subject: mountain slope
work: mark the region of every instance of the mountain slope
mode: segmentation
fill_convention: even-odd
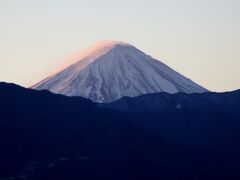
[[[181,75],[164,64],[156,60],[130,45],[124,43],[114,42],[108,42],[96,46],[92,49],[88,50],[86,54],[80,57],[78,62],[68,67],[62,71],[31,87],[38,90],[47,89],[53,92],[70,96],[80,96],[88,98],[96,102],[110,102],[118,99],[124,96],[134,97],[139,95],[158,92],[167,92],[173,94],[178,92],[193,93],[197,92],[198,93],[206,92],[207,90]]]

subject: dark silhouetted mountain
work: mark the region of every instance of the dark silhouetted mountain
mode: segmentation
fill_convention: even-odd
[[[141,117],[148,117],[132,120],[151,132],[169,138],[172,140],[182,143],[195,146],[199,148],[206,146],[213,148],[218,148],[223,150],[230,149],[238,151],[240,146],[237,142],[240,118],[240,90],[226,93],[212,93],[192,94],[178,93],[176,94],[160,93],[144,95],[137,97],[125,97],[119,100],[109,104],[99,104],[99,107],[130,113]],[[149,121],[145,119],[151,119]]]
[[[54,179],[64,180],[71,179],[125,179],[240,179],[240,145],[239,141],[240,135],[239,129],[240,125],[240,91],[218,94],[219,93],[187,94],[181,93],[172,95],[167,93],[151,94],[133,98],[124,98],[110,104],[96,104],[87,99],[79,97],[69,97],[53,94],[47,91],[37,91],[23,88],[14,84],[0,83],[0,179],[27,179],[31,180]]]
[[[155,112],[173,110],[200,110],[198,111],[206,110],[210,110],[221,111],[225,110],[227,114],[228,113],[232,114],[239,115],[238,111],[240,110],[240,90],[224,93],[214,93],[210,92],[206,93],[194,93],[190,94],[182,93],[171,94],[167,93],[159,93],[142,95],[137,97],[124,97],[116,101],[111,103],[99,104],[99,106],[107,108],[114,109],[126,112],[140,113],[147,112]]]

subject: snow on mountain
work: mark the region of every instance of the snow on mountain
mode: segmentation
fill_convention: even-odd
[[[120,42],[111,42],[104,42],[96,44],[91,48],[84,51],[78,59],[78,61],[65,69],[50,77],[49,77],[33,86],[31,87],[38,90],[46,89],[59,94],[63,94],[69,96],[80,96],[88,98],[95,102],[110,102],[118,99],[124,96],[128,96],[132,97],[144,94],[160,92],[167,92],[172,94],[177,92],[194,93],[202,93],[207,91],[207,90],[188,79],[161,62],[145,54],[136,48],[128,44]]]

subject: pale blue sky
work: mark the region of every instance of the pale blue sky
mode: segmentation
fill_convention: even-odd
[[[64,64],[68,63],[66,59],[76,53],[89,46],[97,41],[114,39],[130,43],[153,57],[162,61],[184,75],[205,87],[213,91],[228,91],[240,88],[240,0],[116,0],[13,0],[0,0],[0,81],[14,82],[27,87],[35,83],[49,75]]]

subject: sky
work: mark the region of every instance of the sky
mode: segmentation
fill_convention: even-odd
[[[131,44],[146,53],[168,65],[180,73],[186,76],[209,90],[218,92],[235,90],[240,88],[240,0],[234,0],[135,0],[33,0],[0,0],[0,81],[11,82],[27,87],[32,85],[52,74],[65,65],[73,63],[68,59],[98,41],[107,40],[118,40]]]

